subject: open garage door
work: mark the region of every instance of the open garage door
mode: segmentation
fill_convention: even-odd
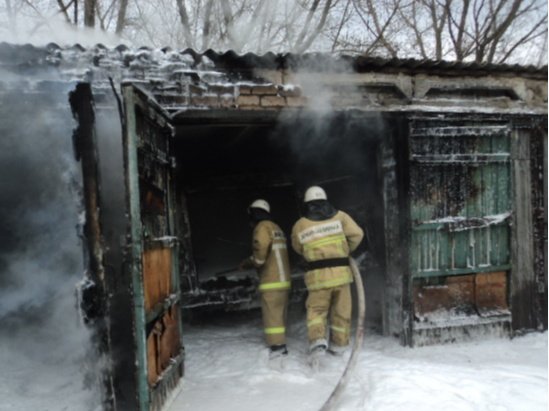
[[[179,297],[178,240],[175,217],[174,186],[173,172],[175,165],[170,153],[173,137],[173,131],[162,109],[147,98],[145,94],[131,85],[123,85],[125,116],[125,127],[123,139],[127,207],[130,226],[127,262],[129,266],[133,291],[134,331],[136,354],[138,403],[140,411],[160,410],[170,391],[175,387],[183,373],[183,348],[182,344]]]

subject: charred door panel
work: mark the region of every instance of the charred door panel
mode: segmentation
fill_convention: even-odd
[[[81,162],[82,176],[82,193],[84,202],[85,222],[83,233],[86,270],[85,278],[79,291],[79,301],[83,314],[83,319],[92,330],[92,340],[97,344],[96,348],[101,355],[111,356],[120,342],[119,325],[128,323],[127,310],[119,310],[118,302],[122,300],[118,291],[113,285],[112,264],[116,246],[106,249],[105,243],[109,243],[109,230],[104,230],[109,216],[109,206],[117,201],[108,195],[108,186],[112,184],[114,178],[106,185],[101,179],[101,169],[108,161],[99,162],[101,146],[96,133],[96,115],[92,89],[90,83],[79,83],[69,95],[69,99],[74,116],[79,126],[74,130],[73,139],[76,160]],[[124,386],[124,379],[120,377],[127,362],[131,362],[133,358],[131,353],[117,359],[116,365],[113,361],[102,369],[102,397],[103,408],[107,411],[116,410],[119,387]],[[112,223],[110,229],[117,223]]]
[[[183,347],[181,341],[181,325],[179,311],[178,241],[174,211],[175,207],[173,170],[174,164],[169,155],[173,137],[173,132],[162,110],[146,98],[145,94],[130,84],[123,87],[126,118],[124,142],[126,181],[131,224],[130,265],[134,295],[135,336],[137,351],[137,371],[138,399],[140,411],[161,409],[170,391],[175,387],[183,373]]]
[[[509,315],[507,289],[508,273],[511,268],[511,255],[510,248],[512,205],[510,138],[510,128],[507,124],[460,120],[443,120],[434,119],[416,119],[411,123],[410,142],[410,208],[412,227],[410,251],[410,263],[413,283],[412,290],[416,321],[422,327],[433,318],[468,316],[472,318],[489,314]]]

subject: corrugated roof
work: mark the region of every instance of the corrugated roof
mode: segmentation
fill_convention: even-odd
[[[99,66],[108,58],[110,63],[126,67],[138,60],[145,66],[179,61],[185,61],[190,68],[210,65],[214,68],[230,71],[246,71],[256,69],[289,69],[294,71],[305,70],[316,72],[387,72],[422,73],[454,75],[480,75],[504,73],[542,79],[547,79],[548,72],[547,65],[542,67],[514,65],[408,59],[390,59],[361,56],[345,56],[321,53],[294,54],[290,53],[284,54],[267,53],[262,55],[252,53],[240,54],[234,51],[218,52],[210,49],[201,53],[189,48],[179,51],[168,48],[160,49],[152,49],[147,47],[131,48],[124,45],[113,47],[107,47],[101,44],[86,48],[78,44],[66,47],[51,43],[44,47],[38,47],[31,45],[16,45],[0,42],[0,66],[13,69],[33,71],[48,66],[60,66],[76,60],[88,60],[91,65]]]

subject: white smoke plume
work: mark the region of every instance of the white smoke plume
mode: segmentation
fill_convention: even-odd
[[[33,94],[21,94],[18,85],[25,86],[27,78],[12,76],[10,83],[2,76],[0,99],[1,134],[0,143],[0,250],[0,351],[0,393],[6,392],[1,403],[19,411],[68,409],[77,411],[94,409],[98,404],[99,397],[92,381],[86,381],[86,374],[93,375],[89,358],[92,351],[89,332],[81,322],[75,295],[75,287],[83,274],[82,247],[77,231],[78,218],[77,165],[72,156],[71,133],[74,125],[66,96],[69,89],[51,93],[35,89]]]
[[[75,26],[66,22],[59,13],[51,13],[39,16],[29,16],[21,15],[17,16],[17,24],[5,25],[4,29],[0,29],[0,42],[5,42],[15,44],[24,44],[28,43],[38,46],[43,46],[51,42],[61,45],[72,44],[78,43],[85,47],[92,46],[98,43],[109,44],[117,44],[121,43],[120,38],[113,33],[101,30]]]

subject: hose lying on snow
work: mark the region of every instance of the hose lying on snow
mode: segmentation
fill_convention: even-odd
[[[321,408],[320,411],[330,411],[335,409],[334,407],[350,378],[360,353],[363,341],[364,335],[365,303],[364,289],[361,276],[356,261],[352,258],[350,258],[350,265],[353,275],[357,291],[358,301],[357,322],[355,339],[352,350],[344,371],[333,391]]]

